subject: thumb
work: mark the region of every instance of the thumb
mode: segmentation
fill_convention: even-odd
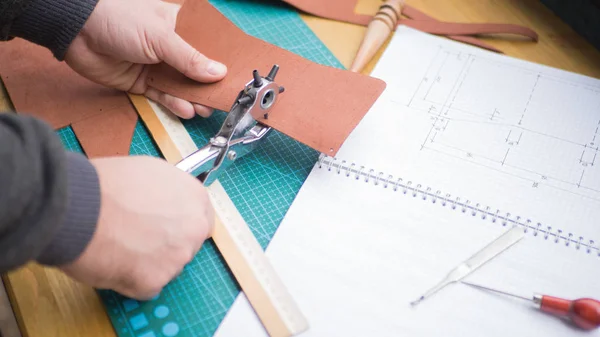
[[[227,74],[227,67],[219,62],[210,59],[199,52],[180,37],[177,33],[173,32],[161,40],[158,50],[157,56],[166,63],[173,67],[186,76],[194,80],[201,82],[214,82],[222,79]]]

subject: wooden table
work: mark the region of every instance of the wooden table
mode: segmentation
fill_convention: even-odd
[[[523,41],[519,39],[486,39],[487,42],[505,52],[507,55],[590,76],[600,79],[600,53],[559,19],[549,10],[536,0],[458,0],[450,1],[428,0],[408,0],[408,3],[440,20],[460,22],[497,22],[521,24],[533,28],[540,36],[540,40],[537,44]],[[32,264],[3,276],[23,336],[37,337],[68,336],[87,336],[114,337],[115,333],[96,293],[89,287],[73,282],[54,270]],[[364,32],[364,27],[330,21],[303,15],[305,21],[345,66],[349,67]],[[381,0],[360,0],[357,12],[374,13]],[[0,91],[0,109],[7,104],[6,96]],[[364,70],[367,74],[376,62],[377,58]]]

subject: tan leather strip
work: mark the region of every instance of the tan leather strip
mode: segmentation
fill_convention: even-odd
[[[405,25],[424,32],[438,35],[442,35],[452,39],[497,52],[501,51],[476,39],[476,36],[495,34],[513,34],[522,36],[530,39],[534,41],[538,41],[538,34],[529,28],[518,25],[497,23],[461,23],[441,22],[408,5],[404,5],[402,14],[409,19],[403,18],[397,23],[400,25]],[[354,12],[356,0],[349,1],[343,0],[331,0],[327,1],[317,0],[282,0],[301,11],[317,16],[334,20],[366,26],[374,17],[370,15],[358,14]]]
[[[475,38],[470,36],[455,35],[451,35],[449,36],[445,36],[448,38],[457,41],[472,45],[495,52],[499,53],[503,53],[502,51],[494,47]]]
[[[446,37],[453,40],[469,44],[493,51],[497,53],[502,53],[501,50],[489,45],[486,43],[475,38],[470,36],[454,35],[447,35]],[[437,20],[415,8],[409,6],[401,13],[410,19],[419,20]]]
[[[474,37],[468,36],[450,35],[445,36],[450,39],[480,47],[492,51],[502,53],[500,50],[484,42],[479,40]],[[415,8],[408,6],[403,12],[404,15],[411,19],[420,20],[437,20]]]
[[[447,35],[448,38],[465,43],[470,44],[499,53],[503,53],[500,50],[479,40],[474,37],[467,36],[451,35]],[[436,19],[418,10],[413,7],[407,7],[403,12],[404,15],[411,19],[420,20],[436,20]]]
[[[489,23],[452,23],[429,20],[422,20],[402,19],[399,23],[422,31],[428,33],[440,35],[474,35],[505,34],[510,34],[519,35],[530,38],[534,41],[537,41],[538,37],[536,33],[524,27],[511,24]]]

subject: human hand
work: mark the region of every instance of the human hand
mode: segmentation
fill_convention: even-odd
[[[80,257],[72,263],[61,268],[67,275],[81,282],[97,288],[113,290],[131,298],[146,300],[160,293],[163,287],[180,273],[186,264],[190,262],[210,234],[214,225],[214,211],[204,187],[199,180],[162,160],[150,157],[133,156],[96,159],[91,160],[99,175],[101,194],[101,207],[97,229],[91,241]]]
[[[225,66],[208,58],[189,45],[175,32],[176,18],[180,6],[159,0],[99,0],[95,8],[77,37],[73,41],[66,53],[65,62],[74,70],[83,76],[95,82],[135,94],[141,94],[163,105],[181,118],[192,118],[196,113],[207,118],[211,115],[212,109],[180,99],[147,86],[147,65],[159,63],[163,61],[192,79],[201,82],[214,82],[222,79],[226,74],[227,70]]]

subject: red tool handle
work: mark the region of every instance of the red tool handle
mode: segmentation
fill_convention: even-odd
[[[541,310],[558,316],[569,317],[576,325],[585,330],[591,330],[600,326],[600,302],[596,300],[588,298],[577,299],[573,301],[550,296],[542,296],[540,307]]]

